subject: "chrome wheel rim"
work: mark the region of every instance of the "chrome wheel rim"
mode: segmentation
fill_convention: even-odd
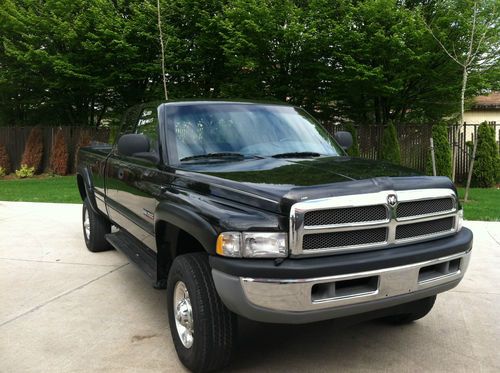
[[[183,345],[188,349],[192,347],[194,339],[194,323],[191,303],[186,285],[181,281],[176,283],[174,291],[173,308],[177,333]]]
[[[89,213],[87,209],[85,209],[84,216],[84,220],[83,224],[85,236],[88,239],[90,235],[90,222]]]

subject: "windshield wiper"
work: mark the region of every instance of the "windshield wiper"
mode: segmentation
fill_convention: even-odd
[[[293,152],[281,153],[272,155],[273,158],[291,158],[310,157],[317,157],[321,156],[321,154],[316,152],[310,152],[304,151],[306,152]]]
[[[181,159],[179,160],[182,161],[193,160],[198,159],[219,158],[224,158],[228,157],[233,158],[243,158],[246,156],[244,155],[239,153],[231,152],[214,152],[212,153],[204,154],[188,156]]]

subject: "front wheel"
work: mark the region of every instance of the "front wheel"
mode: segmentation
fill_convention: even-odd
[[[393,315],[383,318],[384,321],[390,324],[397,324],[395,325],[407,324],[422,318],[428,314],[432,309],[436,299],[436,295],[430,297],[419,300],[411,303],[409,306],[411,306],[411,311],[403,314],[399,314]]]
[[[236,338],[237,327],[236,322],[236,315],[229,311],[222,302],[216,291],[208,261],[208,255],[204,253],[191,253],[176,257],[170,269],[167,287],[167,299],[170,330],[179,359],[190,370],[196,372],[203,372],[221,369],[229,363]]]
[[[83,232],[86,245],[89,251],[94,252],[99,252],[113,249],[111,246],[105,239],[105,235],[111,232],[111,224],[105,217],[95,212],[90,205],[88,198],[84,199],[82,211],[82,218]]]

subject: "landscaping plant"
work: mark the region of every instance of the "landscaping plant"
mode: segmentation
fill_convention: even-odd
[[[396,128],[392,121],[390,121],[385,128],[383,134],[382,143],[382,147],[379,154],[379,158],[395,164],[400,164],[401,158],[400,152],[400,148],[398,140]]]
[[[6,174],[6,172],[4,168],[0,166],[0,178],[5,176]]]
[[[29,167],[28,165],[24,164],[22,164],[20,169],[16,170],[15,173],[17,177],[22,178],[30,178],[34,176],[35,172],[35,168],[33,167]]]
[[[77,143],[75,147],[74,166],[75,171],[77,169],[76,168],[78,160],[78,153],[80,148],[83,147],[87,146],[91,144],[91,137],[88,131],[82,130],[79,135]]]
[[[497,143],[496,143],[494,127],[484,122],[478,127],[477,142],[478,140],[474,166],[471,183],[472,187],[479,187],[486,188],[494,186],[499,179],[500,175],[500,160]]]
[[[436,176],[447,176],[451,178],[452,171],[451,160],[452,156],[449,143],[448,136],[448,130],[447,126],[443,122],[433,126],[432,129],[432,135],[434,147],[435,160],[436,166]],[[432,160],[431,155],[429,150],[427,165],[427,174],[432,176],[433,172],[432,165]]]
[[[360,155],[360,151],[358,139],[358,134],[356,129],[352,123],[348,123],[346,127],[346,131],[350,132],[352,136],[353,140],[352,146],[347,150],[348,155],[352,157],[359,157]]]
[[[64,135],[62,129],[58,129],[57,134],[56,132],[55,140],[53,144],[50,162],[50,167],[53,173],[64,176],[68,173],[68,151],[67,146]]]
[[[21,162],[21,164],[29,168],[33,168],[35,174],[40,170],[43,154],[43,136],[42,131],[40,127],[34,127],[31,131],[27,140]]]
[[[10,167],[11,169],[10,162],[10,158],[5,146],[0,144],[0,167],[3,171],[4,175],[3,176],[10,173]]]

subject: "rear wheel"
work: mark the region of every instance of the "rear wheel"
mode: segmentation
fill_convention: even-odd
[[[170,269],[167,287],[167,299],[170,330],[179,359],[190,370],[196,372],[203,372],[221,369],[229,363],[235,342],[237,328],[235,315],[225,307],[217,293],[212,278],[207,253],[191,253],[176,257]]]
[[[409,312],[401,314],[393,315],[383,318],[385,322],[398,325],[410,323],[417,320],[422,318],[428,314],[432,309],[436,299],[436,295],[416,301],[407,305],[413,309]]]
[[[111,245],[105,240],[105,235],[111,232],[111,224],[105,217],[93,211],[87,198],[83,201],[82,218],[83,232],[86,245],[89,251],[94,252],[99,252],[112,249]]]

